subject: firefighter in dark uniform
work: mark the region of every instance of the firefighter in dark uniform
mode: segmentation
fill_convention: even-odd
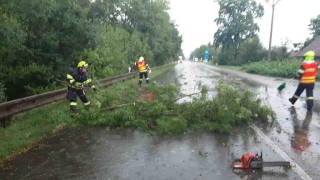
[[[144,57],[140,56],[142,57],[140,57],[138,62],[136,62],[136,66],[139,72],[139,85],[141,85],[143,80],[143,77],[145,77],[147,85],[149,83],[148,72],[150,69],[148,65],[148,63],[147,65],[144,59]]]
[[[84,90],[84,88],[89,86],[90,87],[96,92],[97,90],[91,79],[87,76],[86,71],[87,73],[88,64],[84,61],[80,61],[78,64],[76,69],[73,69],[69,71],[66,77],[67,78],[68,86],[67,98],[70,102],[70,109],[72,113],[76,113],[77,111],[77,96],[79,96],[80,100],[83,102],[85,107],[89,107],[90,103],[90,102],[86,96]]]
[[[303,62],[302,62],[299,70],[298,71],[298,75],[297,75],[300,79],[299,85],[298,86],[294,94],[289,100],[293,106],[297,100],[300,96],[304,90],[306,90],[307,102],[307,108],[308,110],[312,110],[313,106],[313,92],[316,79],[316,77],[318,70],[318,64],[315,60],[314,62],[315,53],[313,51],[309,51],[304,54],[305,58]]]

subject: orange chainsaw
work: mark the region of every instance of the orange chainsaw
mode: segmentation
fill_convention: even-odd
[[[257,154],[248,153],[244,155],[239,159],[237,159],[233,160],[232,165],[233,169],[259,169],[265,167],[282,166],[286,167],[290,167],[290,162],[286,161],[282,161],[266,162],[263,161],[262,153],[261,151],[260,157],[257,152]]]

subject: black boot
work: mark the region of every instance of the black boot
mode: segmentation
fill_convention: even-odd
[[[70,116],[72,119],[76,119],[78,115],[77,109],[74,108],[70,108]]]
[[[293,106],[297,100],[297,98],[293,97],[288,99],[290,100],[288,101],[290,101]]]
[[[313,106],[313,100],[311,99],[307,99],[307,110],[310,110],[308,111],[312,110]]]
[[[77,113],[77,106],[70,106],[70,109],[71,113]]]

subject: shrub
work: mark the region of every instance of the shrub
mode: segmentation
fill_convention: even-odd
[[[156,120],[157,124],[157,132],[162,135],[173,135],[180,134],[186,131],[187,127],[187,122],[185,119],[177,117],[162,117]]]

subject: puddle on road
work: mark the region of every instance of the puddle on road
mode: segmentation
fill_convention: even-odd
[[[187,133],[181,136],[169,137],[148,136],[147,134],[137,131],[128,129],[117,129],[111,130],[104,128],[92,128],[77,128],[65,129],[55,136],[44,141],[41,148],[35,148],[24,154],[18,156],[9,163],[3,165],[10,166],[8,169],[0,171],[0,176],[4,179],[213,179],[235,179],[259,177],[266,179],[280,179],[284,177],[293,177],[286,174],[282,168],[265,169],[260,171],[247,172],[250,174],[237,174],[232,171],[231,164],[233,158],[238,158],[246,151],[260,152],[256,145],[257,144],[265,149],[265,155],[273,152],[254,136],[252,131],[237,131],[232,135],[215,135],[203,133]]]

